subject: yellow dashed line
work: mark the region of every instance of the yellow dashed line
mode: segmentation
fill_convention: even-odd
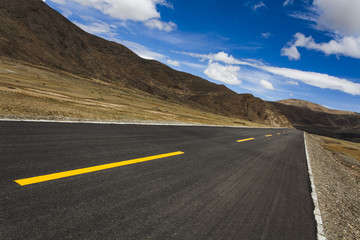
[[[178,151],[179,152],[175,152],[157,155],[140,158],[124,161],[106,164],[90,167],[73,170],[61,172],[50,174],[34,177],[15,180],[18,184],[22,186],[37,183],[53,180],[72,176],[88,173],[103,170],[122,166],[154,160],[162,158],[184,154],[184,152]]]
[[[265,135],[265,137],[270,137],[274,135],[270,134],[269,135]]]
[[[253,140],[256,138],[249,138],[245,139],[237,140],[237,142],[243,142]]]

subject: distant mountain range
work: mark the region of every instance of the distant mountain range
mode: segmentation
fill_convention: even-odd
[[[238,94],[223,85],[219,85],[193,75],[175,70],[157,61],[142,59],[123,45],[105,40],[85,32],[40,0],[0,0],[0,57],[24,62],[53,69],[55,71],[60,70],[91,79],[97,79],[146,92],[164,100],[179,103],[186,106],[198,108],[228,116],[235,116],[251,121],[278,127],[288,127],[295,126],[296,128],[319,134],[356,141],[360,141],[360,117],[358,113],[327,109],[323,106],[302,100],[292,99],[283,100],[278,102],[267,102],[248,94]]]
[[[342,115],[355,115],[358,113],[347,111],[337,110],[329,109],[321,105],[313,103],[308,101],[296,99],[284,99],[286,100],[281,100],[276,102],[281,103],[287,105],[301,107],[306,108],[313,111],[318,112],[331,114]]]
[[[295,128],[312,133],[332,137],[353,141],[360,142],[360,113],[335,110],[331,110],[327,108],[317,104],[301,100],[293,99],[289,99],[276,102],[271,102],[273,106],[280,110],[289,120]]]
[[[291,125],[285,116],[271,104],[249,94],[238,94],[223,85],[218,85],[190,74],[174,70],[158,61],[142,59],[123,45],[105,40],[85,32],[69,21],[60,14],[48,6],[41,0],[0,0],[0,56],[54,69],[61,70],[88,78],[94,78],[141,90],[168,101],[176,102],[193,107],[198,107],[228,116],[235,116],[258,123],[262,123],[278,127],[290,127]]]

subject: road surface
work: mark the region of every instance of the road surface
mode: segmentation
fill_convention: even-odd
[[[1,121],[0,129],[0,239],[277,239],[302,239],[307,240],[316,239],[316,228],[302,132],[289,129],[262,129],[217,127],[118,125],[24,122],[11,122]]]

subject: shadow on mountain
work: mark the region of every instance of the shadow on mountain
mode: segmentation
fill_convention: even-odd
[[[277,102],[272,102],[273,106],[280,110],[289,120],[293,126],[300,130],[306,131],[310,133],[341,139],[357,142],[360,142],[360,114],[356,113],[342,114],[332,114],[318,111],[314,111],[307,108],[284,104]]]

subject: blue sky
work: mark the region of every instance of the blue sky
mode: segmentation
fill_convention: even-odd
[[[188,72],[218,84],[222,84],[239,93],[250,93],[265,100],[273,101],[290,98],[296,98],[314,102],[330,108],[360,112],[360,13],[360,0],[261,0],[236,1],[230,0],[199,0],[195,1],[185,0],[46,0],[47,4],[61,13],[71,21],[86,31],[112,41],[123,44],[145,58],[158,60],[177,70]]]

